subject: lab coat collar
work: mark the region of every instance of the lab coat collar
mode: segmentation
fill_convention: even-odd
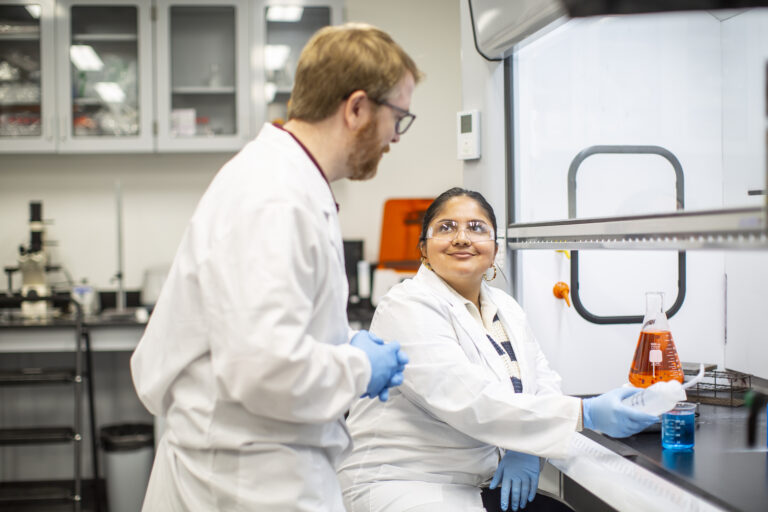
[[[330,237],[336,250],[338,259],[343,272],[344,266],[343,243],[338,220],[338,208],[332,191],[325,176],[309,151],[288,131],[276,125],[265,123],[256,141],[263,138],[276,148],[281,154],[290,159],[295,168],[293,171],[300,173],[300,187],[306,190],[309,201],[324,215]],[[342,284],[346,286],[346,281]]]
[[[286,129],[281,125],[276,123],[272,123],[272,126],[289,135],[299,146],[303,150],[314,165],[327,185],[336,208],[337,214],[340,209],[339,203],[336,201],[335,196],[325,173],[316,159],[310,151],[293,133]]]
[[[476,305],[461,295],[433,271],[429,269],[425,266],[421,265],[417,275],[433,288],[449,295],[457,302],[463,304],[467,308],[471,307],[478,311]],[[477,312],[482,316],[479,319],[482,324],[491,323],[498,310],[498,309],[491,296],[490,289],[485,283],[481,283],[480,302],[482,311]]]
[[[473,304],[457,292],[433,271],[421,265],[415,280],[421,282],[431,289],[439,297],[449,302],[453,315],[461,327],[469,336],[476,348],[488,365],[500,380],[506,382],[510,381],[509,374],[500,357],[489,341],[484,326],[475,319],[467,308],[466,303]],[[496,297],[490,293],[490,289],[484,282],[481,288],[481,302],[484,297],[488,303]]]

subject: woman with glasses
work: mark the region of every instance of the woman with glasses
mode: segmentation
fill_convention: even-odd
[[[401,387],[391,390],[389,402],[361,401],[354,403],[347,421],[355,445],[352,453],[342,464],[338,473],[349,512],[418,511],[465,512],[491,510],[524,508],[536,494],[541,457],[566,457],[572,434],[585,426],[619,437],[628,436],[659,420],[621,405],[620,400],[635,391],[618,389],[587,401],[561,394],[559,376],[550,368],[527,323],[523,310],[510,295],[485,283],[495,277],[496,221],[493,210],[481,194],[455,187],[438,196],[425,213],[419,245],[423,262],[416,276],[394,287],[379,303],[370,330],[380,337],[399,340],[411,359]],[[501,497],[480,490],[489,486],[501,489]],[[529,510],[545,500],[538,499]]]

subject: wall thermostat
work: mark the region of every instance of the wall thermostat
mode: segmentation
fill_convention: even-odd
[[[480,114],[478,110],[462,111],[457,113],[457,154],[458,158],[464,160],[480,158]]]

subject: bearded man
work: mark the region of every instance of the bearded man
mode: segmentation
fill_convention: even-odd
[[[137,394],[150,412],[164,420],[165,430],[157,450],[143,511],[221,510],[342,512],[344,508],[334,465],[350,450],[351,440],[342,415],[360,395],[387,400],[389,386],[399,386],[407,359],[395,341],[386,343],[366,331],[351,331],[346,318],[347,287],[337,206],[329,182],[345,178],[357,180],[373,178],[382,155],[411,125],[410,98],[421,74],[412,59],[384,32],[368,25],[350,24],[322,29],[309,40],[299,59],[286,124],[264,126],[258,136],[222,168],[204,194],[189,223],[144,336],[130,361]]]

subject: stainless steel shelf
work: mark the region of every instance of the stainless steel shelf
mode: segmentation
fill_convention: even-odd
[[[39,41],[40,37],[39,30],[34,32],[30,32],[6,33],[0,32],[0,40],[7,41]]]
[[[765,207],[702,211],[684,211],[665,214],[605,218],[578,219],[509,225],[507,229],[507,245],[513,249],[550,249],[679,250],[720,249],[744,249],[761,250],[768,249],[768,217]]]
[[[230,86],[213,87],[207,86],[181,86],[177,87],[173,87],[172,92],[174,94],[206,95],[229,94],[233,94],[236,92],[234,87]]]
[[[72,41],[77,43],[92,42],[136,42],[138,38],[137,34],[134,33],[122,34],[104,33],[102,34],[74,34],[72,37]]]
[[[65,443],[78,439],[74,428],[68,427],[30,427],[28,428],[16,428],[0,429],[0,445],[40,444]]]
[[[95,106],[93,105],[100,106],[106,103],[102,99],[93,97],[80,97],[73,99],[73,104],[77,105],[86,106]]]
[[[59,384],[75,382],[76,378],[75,372],[70,368],[22,368],[24,369],[0,370],[0,386],[16,386],[40,384]]]
[[[80,500],[74,491],[74,483],[69,481],[61,482],[23,482],[6,482],[0,485],[0,509],[5,510],[15,510],[10,507],[26,507],[32,505],[39,505],[57,502],[63,503]]]

